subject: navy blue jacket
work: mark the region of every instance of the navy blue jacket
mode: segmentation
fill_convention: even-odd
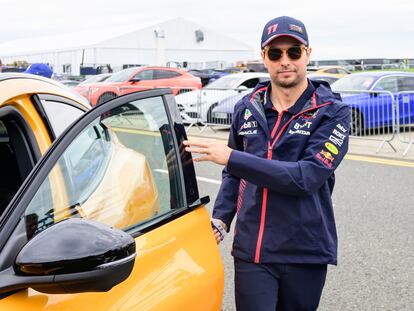
[[[221,220],[229,227],[236,213],[237,217],[232,255],[248,262],[280,263],[337,264],[337,237],[331,196],[334,185],[334,171],[347,152],[350,117],[349,107],[342,103],[340,96],[332,92],[327,84],[312,81],[314,92],[304,105],[301,111],[282,124],[280,120],[285,112],[280,113],[274,129],[269,129],[264,112],[263,104],[269,83],[259,84],[252,93],[242,98],[235,107],[228,145],[233,149],[228,163],[223,172],[222,184],[213,211],[213,217]]]

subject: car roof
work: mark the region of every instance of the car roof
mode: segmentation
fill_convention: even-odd
[[[89,110],[90,109],[90,105],[86,99],[75,92],[71,89],[59,82],[54,80],[31,74],[15,73],[0,73],[0,104],[3,103],[11,98],[24,94],[38,93],[51,94],[56,94],[75,101]],[[9,82],[16,80],[16,86],[11,88]]]
[[[365,71],[367,72],[362,72],[354,73],[350,74],[353,76],[357,75],[360,76],[368,76],[379,77],[393,75],[399,75],[414,76],[414,73],[409,72],[397,71]]]

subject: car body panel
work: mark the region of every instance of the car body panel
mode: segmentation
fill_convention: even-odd
[[[21,291],[0,300],[0,310],[58,310],[75,309],[80,311],[85,310],[104,310],[161,310],[194,310],[196,305],[198,310],[220,310],[224,279],[223,268],[216,263],[221,261],[219,251],[205,252],[209,249],[217,250],[214,238],[210,233],[209,216],[204,208],[198,208],[197,210],[171,222],[168,226],[161,227],[146,234],[136,239],[137,256],[133,271],[127,280],[105,293],[94,293],[47,295],[30,289]],[[189,240],[193,241],[190,247],[182,247],[188,244]]]
[[[127,279],[107,292],[90,292],[71,294],[44,294],[29,288],[0,296],[0,310],[63,310],[67,309],[92,310],[220,310],[224,284],[224,273],[220,253],[212,232],[210,218],[202,201],[193,202],[194,196],[198,196],[198,190],[193,188],[185,195],[192,198],[188,205],[158,217],[160,192],[154,186],[154,179],[149,171],[149,162],[154,160],[145,155],[133,152],[120,137],[121,131],[127,132],[132,130],[108,123],[105,127],[113,137],[108,164],[101,164],[107,171],[101,176],[102,181],[89,196],[87,201],[73,205],[69,203],[71,195],[65,176],[66,165],[62,165],[61,157],[83,133],[88,134],[85,130],[99,120],[99,124],[111,117],[112,107],[116,108],[129,103],[128,98],[145,98],[148,91],[117,98],[88,112],[74,123],[51,145],[53,139],[48,135],[44,121],[40,116],[33,118],[31,129],[41,132],[35,137],[45,137],[43,144],[49,148],[10,204],[6,213],[1,217],[0,246],[0,259],[3,251],[19,250],[3,246],[13,242],[19,234],[20,223],[28,220],[26,212],[31,213],[29,204],[36,200],[38,190],[45,184],[52,194],[50,199],[56,212],[54,222],[73,216],[75,210],[78,215],[131,231],[135,239],[137,254],[133,271]],[[7,99],[6,103],[20,108],[19,101],[27,109],[22,112],[26,117],[30,114],[36,115],[36,108],[29,105],[31,98],[37,92],[36,88],[27,88],[31,90],[29,94],[17,93],[12,97]],[[171,147],[177,152],[175,156],[184,161],[174,169],[186,168],[185,173],[180,169],[181,183],[186,186],[195,182],[194,167],[185,157],[189,157],[178,152],[178,147]],[[169,119],[179,137],[174,138],[175,144],[182,143],[185,133],[178,123],[177,112],[172,111]],[[164,128],[148,125],[149,131],[135,130],[137,136],[161,137]],[[175,108],[174,97],[157,90],[150,94],[162,94],[165,107]],[[131,224],[155,214],[148,223],[143,222],[137,228],[143,229],[127,229]],[[120,203],[115,210],[106,208],[107,214],[101,211],[114,200]],[[86,168],[77,177],[81,179],[84,174],[94,170],[92,165],[82,165]],[[127,124],[137,121],[141,115],[134,112]],[[47,93],[56,95],[65,94],[65,90],[55,89]],[[46,86],[40,84],[38,90],[46,93]],[[83,183],[75,178],[81,188]],[[0,90],[3,82],[0,76]],[[164,144],[172,142],[162,140]],[[137,206],[143,209],[137,212]],[[126,110],[119,109],[121,114]],[[172,155],[168,154],[170,162]],[[127,117],[120,115],[120,119]]]
[[[138,67],[133,70],[134,68],[125,69],[131,71],[128,78],[121,82],[109,81],[113,77],[111,77],[104,81],[99,83],[91,84],[88,87],[88,91],[82,90],[80,94],[83,95],[87,94],[87,98],[90,102],[92,106],[94,106],[102,102],[101,98],[106,94],[112,94],[115,96],[125,95],[133,92],[157,88],[170,88],[173,92],[174,96],[182,90],[201,89],[201,82],[200,78],[193,76],[186,71],[178,68],[158,67]],[[172,72],[180,75],[179,76],[163,79],[160,78],[136,81],[130,80],[144,71],[159,71]],[[116,72],[113,76],[117,74]]]
[[[362,117],[361,124],[364,129],[388,127],[392,127],[396,107],[393,106],[393,102],[396,101],[399,109],[399,124],[409,124],[414,122],[414,94],[398,95],[400,92],[411,91],[406,88],[401,88],[402,81],[411,81],[412,87],[411,92],[414,92],[414,74],[403,72],[383,72],[373,72],[355,73],[339,80],[332,85],[334,91],[342,92],[342,96],[343,102],[347,104]],[[395,84],[387,82],[395,80]]]

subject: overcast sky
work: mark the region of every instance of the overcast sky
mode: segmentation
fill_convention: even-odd
[[[0,28],[0,45],[10,40],[103,28],[121,27],[166,20],[171,18],[182,17],[208,28],[238,39],[254,47],[258,56],[261,31],[266,22],[276,16],[287,15],[300,19],[305,23],[309,36],[310,43],[313,48],[313,59],[368,58],[372,57],[397,58],[414,58],[414,0],[375,1],[353,0],[340,1],[310,0],[287,0],[283,1],[273,0],[143,0],[134,1],[130,0],[66,0],[0,0],[1,7]]]

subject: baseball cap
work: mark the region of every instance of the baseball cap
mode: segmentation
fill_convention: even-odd
[[[263,48],[267,45],[274,39],[281,36],[287,36],[292,37],[302,43],[306,46],[309,44],[307,32],[304,24],[300,21],[291,17],[286,16],[282,16],[273,19],[268,22],[264,27],[261,39],[261,47]]]
[[[42,63],[34,63],[30,65],[24,72],[25,73],[37,75],[49,78],[52,76],[53,72],[51,68],[46,64]]]

